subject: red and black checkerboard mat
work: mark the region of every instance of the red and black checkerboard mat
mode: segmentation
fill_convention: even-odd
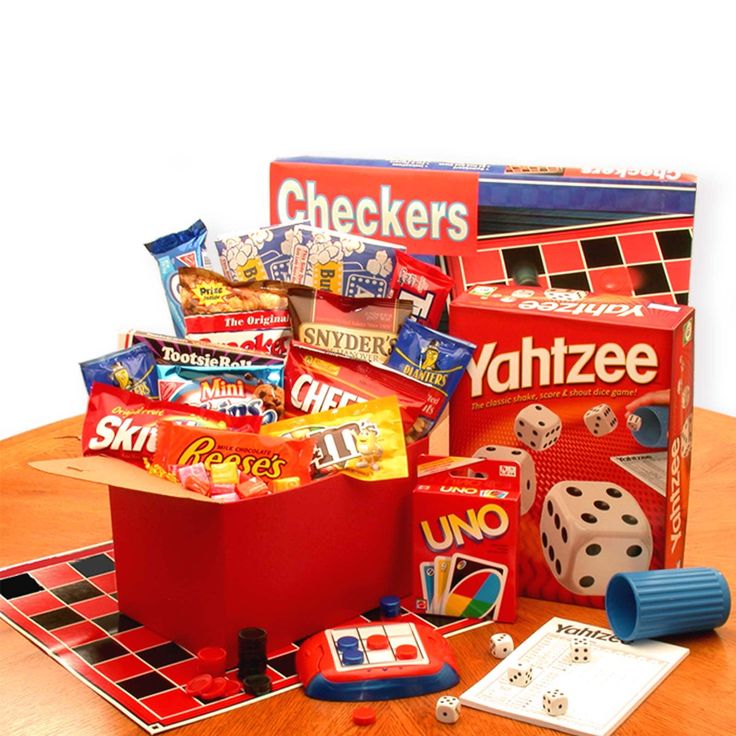
[[[242,693],[213,702],[205,702],[185,693],[184,685],[197,674],[197,662],[193,653],[153,632],[119,611],[116,595],[114,552],[112,542],[15,566],[0,571],[0,617],[55,659],[148,732],[157,733],[257,701],[254,696]],[[295,656],[300,644],[296,643],[280,650],[269,652],[267,673],[272,682],[272,695],[300,686],[295,669]],[[437,616],[420,616],[404,611],[401,621],[422,620],[447,636],[477,625],[479,621],[453,619]],[[381,619],[377,608],[346,624],[355,625]]]
[[[647,297],[660,302],[686,304],[688,299],[691,256],[693,217],[659,217],[640,220],[586,226],[579,228],[496,237],[479,236],[478,255],[462,258],[446,258],[446,267],[454,280],[457,293],[478,284],[508,284],[520,269],[534,268],[539,275],[540,286],[608,292]]]

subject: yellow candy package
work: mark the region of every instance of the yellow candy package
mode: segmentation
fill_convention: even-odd
[[[407,477],[408,467],[402,422],[397,396],[388,396],[369,401],[351,404],[341,408],[299,416],[262,426],[261,433],[285,438],[300,439],[310,438],[316,440],[312,465],[313,477],[318,478],[337,472],[344,472],[352,477],[373,481]]]

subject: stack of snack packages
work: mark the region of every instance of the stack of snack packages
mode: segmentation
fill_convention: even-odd
[[[90,397],[82,437],[84,454],[105,454],[132,463],[217,502],[233,502],[299,488],[313,480],[341,472],[368,482],[408,476],[406,446],[425,438],[437,424],[476,347],[437,330],[452,284],[438,268],[408,255],[403,247],[317,228],[307,222],[269,227],[208,242],[205,225],[199,220],[188,229],[167,235],[145,246],[158,264],[174,328],[173,337],[135,330],[121,334],[117,351],[80,364]]]

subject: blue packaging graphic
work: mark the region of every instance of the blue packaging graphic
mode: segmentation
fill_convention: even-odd
[[[199,219],[190,228],[161,237],[145,246],[157,261],[176,335],[181,338],[185,336],[184,318],[179,297],[179,291],[178,268],[182,266],[199,267],[207,267],[204,243],[207,232],[205,224]]]
[[[88,393],[91,391],[93,383],[97,382],[121,388],[154,399],[159,399],[155,359],[153,355],[146,345],[138,344],[103,356],[80,363],[82,373]]]
[[[253,365],[246,368],[231,367],[225,370],[210,367],[206,368],[175,365],[157,365],[157,371],[159,392],[163,400],[191,405],[236,416],[244,416],[249,414],[262,416],[264,424],[276,421],[283,416],[284,406],[283,381],[283,364],[277,365]]]
[[[387,366],[425,384],[437,389],[445,395],[445,405],[455,390],[472,356],[476,346],[469,342],[455,338],[422,325],[412,319],[407,319],[398,334],[397,340],[386,363]]]

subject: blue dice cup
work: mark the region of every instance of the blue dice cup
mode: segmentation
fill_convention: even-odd
[[[640,407],[631,413],[641,418],[641,427],[638,431],[631,430],[631,433],[638,443],[645,447],[658,448],[664,448],[668,446],[669,407],[655,405],[651,406]]]
[[[605,607],[610,626],[617,637],[625,642],[648,638],[709,630],[724,624],[730,615],[731,599],[728,585],[722,573],[712,568],[677,568],[673,569],[618,573],[610,579],[605,598]]]

